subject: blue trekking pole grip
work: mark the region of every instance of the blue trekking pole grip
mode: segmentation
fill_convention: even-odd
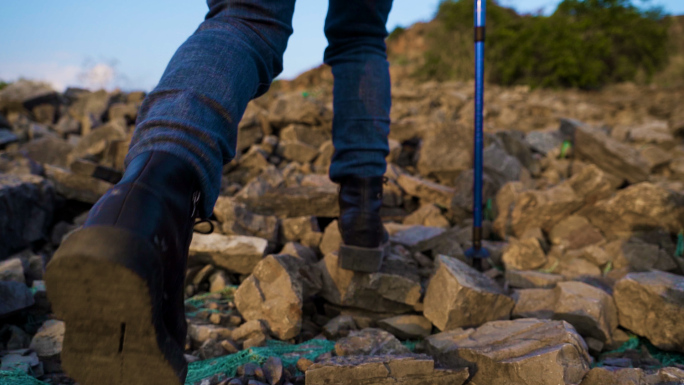
[[[486,249],[482,248],[482,195],[483,173],[483,130],[484,56],[486,0],[475,0],[474,4],[475,8],[474,12],[475,52],[475,88],[474,135],[474,170],[473,193],[473,234],[472,247],[466,251],[466,256],[472,259],[473,267],[481,270],[482,266],[481,262],[482,258],[487,258],[489,255]]]

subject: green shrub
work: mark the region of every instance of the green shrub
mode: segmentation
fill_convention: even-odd
[[[394,39],[401,35],[405,32],[405,28],[401,26],[396,26],[393,31],[388,35],[387,39],[390,40]]]
[[[0,90],[4,89],[6,87],[10,84],[12,83],[7,83],[1,80],[0,81]]]
[[[499,6],[493,1],[488,1],[487,18],[486,62],[488,80],[502,85],[525,84],[535,87],[572,87],[592,89],[611,83],[635,80],[639,75],[648,79],[667,64],[668,55],[667,44],[668,37],[666,16],[658,9],[641,10],[633,6],[629,0],[564,0],[551,16],[532,15],[520,16],[510,10]],[[460,77],[465,78],[472,77],[472,71],[454,70],[455,67],[472,66],[472,46],[473,0],[447,0],[440,4],[436,18],[442,25],[439,32],[430,36],[430,48],[425,55],[425,64],[416,75],[441,80]],[[450,44],[443,39],[465,40],[461,37],[467,35],[470,41],[468,45],[470,63],[466,64],[462,57],[450,60],[449,55],[439,54],[439,47]]]

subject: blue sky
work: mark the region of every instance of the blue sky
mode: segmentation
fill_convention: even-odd
[[[158,81],[167,63],[179,45],[194,31],[205,15],[207,8],[204,0],[128,0],[106,1],[78,0],[0,0],[0,79],[12,81],[20,77],[49,81],[59,90],[67,86],[79,86],[150,90]],[[282,78],[290,78],[321,63],[326,41],[322,31],[327,5],[326,0],[297,0],[293,23],[294,33],[290,39],[285,57]],[[432,18],[440,0],[395,0],[388,22],[388,31],[397,26],[407,26],[417,21],[426,21]],[[502,5],[514,7],[520,12],[534,12],[541,9],[547,14],[554,10],[560,0],[499,0]],[[671,14],[684,14],[684,0],[650,0],[649,4],[661,5]]]

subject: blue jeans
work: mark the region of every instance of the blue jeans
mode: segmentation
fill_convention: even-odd
[[[273,80],[282,70],[282,60],[288,39],[293,31],[291,24],[295,0],[207,0],[209,9],[205,20],[194,33],[177,51],[168,65],[157,87],[147,96],[142,105],[125,165],[136,156],[147,151],[165,151],[183,158],[195,168],[201,181],[203,196],[200,214],[204,217],[210,216],[220,190],[222,166],[234,158],[236,150],[237,126],[250,100],[265,93]],[[334,86],[333,142],[335,149],[329,173],[331,179],[337,182],[345,176],[373,177],[383,175],[386,169],[385,157],[388,153],[389,115],[391,102],[389,70],[384,39],[387,35],[386,22],[393,0],[331,0],[325,23],[325,34],[329,43],[324,55],[324,62],[332,67]]]

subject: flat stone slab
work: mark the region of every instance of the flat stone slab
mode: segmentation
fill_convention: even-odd
[[[353,356],[334,357],[312,365],[306,371],[306,385],[382,385],[389,384],[416,385],[462,385],[468,377],[468,369],[464,368],[454,370],[434,369],[434,359],[425,355],[407,354],[405,355]]]
[[[520,319],[511,321],[496,321],[490,322],[476,329],[458,329],[433,335],[426,339],[426,352],[443,366],[452,368],[469,367],[471,374],[469,385],[507,385],[511,384],[562,385],[578,384],[589,370],[590,359],[585,342],[570,324],[564,321],[539,320],[535,319]]]
[[[194,233],[190,247],[189,254],[191,258],[203,263],[211,263],[219,267],[241,274],[250,274],[254,268],[264,256],[268,245],[267,240],[258,237],[235,235],[224,235],[215,233],[206,235],[204,234]]]

